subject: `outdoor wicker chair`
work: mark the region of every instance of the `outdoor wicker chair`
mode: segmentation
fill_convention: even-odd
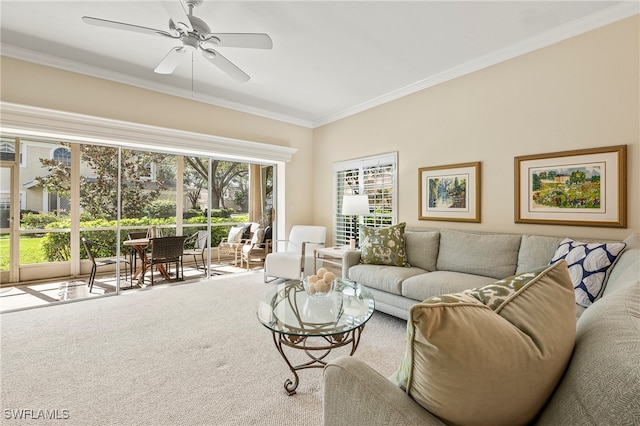
[[[165,269],[165,265],[170,266],[171,262],[176,264],[176,280],[184,280],[182,258],[184,250],[184,242],[187,236],[172,236],[168,237],[150,238],[151,254],[149,261],[149,268],[151,271],[151,285],[154,285],[153,265],[155,265],[165,278],[169,278],[169,270]]]

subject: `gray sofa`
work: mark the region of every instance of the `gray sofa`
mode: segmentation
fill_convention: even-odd
[[[577,332],[573,353],[562,379],[542,411],[538,414],[535,425],[640,425],[640,234],[635,233],[626,239],[627,247],[612,269],[606,286],[601,297],[586,309],[582,309],[576,324]],[[355,357],[342,357],[328,364],[324,371],[324,425],[444,425],[442,421],[426,410],[392,382]],[[411,278],[423,274],[430,275],[435,273],[413,271],[404,280],[394,279],[390,271],[379,271],[379,277],[392,292],[374,288],[380,310],[406,318],[405,310],[415,299],[401,295],[409,292],[402,284]],[[518,273],[547,260],[553,253],[553,238],[523,235],[513,267]],[[442,265],[451,266],[437,255],[436,267],[444,281],[428,293],[458,291],[494,278],[467,271],[439,270]],[[513,247],[507,244],[499,247],[486,247],[489,254],[485,259],[509,253],[511,265],[514,261]],[[352,265],[348,274],[355,279],[364,278],[372,271],[358,270],[360,265]],[[425,237],[407,238],[407,250],[413,252],[418,240]],[[480,268],[486,266],[475,262],[472,268]],[[449,250],[448,241],[439,248]],[[454,283],[457,276],[463,283]],[[498,265],[506,263],[495,259]],[[408,271],[419,266],[411,266]]]
[[[405,233],[407,260],[410,265],[404,267],[366,264],[360,263],[360,252],[350,251],[343,259],[343,275],[367,287],[374,296],[377,310],[407,320],[409,309],[415,304],[430,297],[484,286],[511,275],[527,272],[548,264],[564,237],[556,237],[520,234],[469,232],[427,228],[408,228]],[[580,306],[576,306],[577,317],[585,310]]]

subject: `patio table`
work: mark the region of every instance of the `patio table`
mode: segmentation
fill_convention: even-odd
[[[132,239],[123,241],[123,244],[132,247],[136,252],[141,262],[132,276],[132,280],[139,277],[138,281],[139,285],[144,285],[144,277],[150,265],[150,261],[147,255],[147,249],[150,243],[150,239],[146,238],[141,238],[139,239]],[[166,280],[171,279],[163,264],[157,264],[157,269]]]

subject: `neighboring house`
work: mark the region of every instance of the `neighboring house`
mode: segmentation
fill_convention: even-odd
[[[57,193],[51,193],[44,190],[36,178],[47,172],[40,162],[40,158],[56,159],[69,166],[72,153],[65,147],[49,143],[22,140],[20,146],[19,160],[20,166],[20,181],[19,185],[20,197],[20,209],[47,212],[55,211],[69,208],[69,200],[59,197]],[[5,159],[15,155],[13,138],[4,140],[0,144],[0,151]],[[5,198],[6,194],[2,193],[2,203],[9,203]]]
[[[41,212],[53,212],[69,210],[70,202],[66,197],[62,197],[56,192],[47,192],[36,178],[47,175],[49,169],[41,164],[41,159],[53,159],[59,161],[67,166],[71,166],[71,151],[66,147],[52,143],[21,139],[19,156],[20,170],[19,174],[20,178],[19,186],[20,196],[20,209]],[[0,154],[3,159],[12,161],[15,157],[15,146],[13,138],[3,138],[0,144]],[[165,199],[175,199],[175,182],[168,182],[160,198]],[[89,180],[95,180],[97,177],[91,168],[82,162],[80,174]],[[151,187],[156,180],[156,169],[155,164],[148,164],[149,175],[143,178]],[[3,191],[0,195],[0,208],[9,207],[8,194]]]

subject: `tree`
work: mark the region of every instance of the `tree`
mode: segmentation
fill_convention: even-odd
[[[234,197],[234,203],[238,206],[244,211],[248,210],[248,202],[249,194],[247,188],[243,188],[235,192]]]
[[[236,179],[246,179],[248,175],[248,165],[245,163],[231,162],[219,160],[211,160],[211,168],[213,175],[211,192],[212,196],[211,204],[212,208],[226,208],[224,201],[224,193],[226,188]],[[186,162],[206,181],[208,181],[208,173],[207,158],[195,157],[185,157]]]
[[[188,161],[184,170],[183,182],[186,187],[186,194],[190,204],[190,209],[200,209],[199,200],[203,189],[206,188],[207,181],[206,176],[204,177],[195,169],[191,165]]]
[[[543,172],[539,175],[534,173],[532,176],[532,189],[533,191],[537,191],[540,190],[542,185],[541,186],[542,173],[545,173]],[[546,177],[546,172],[545,175]]]
[[[95,176],[81,176],[79,205],[88,213],[95,217],[100,217],[110,219],[117,217],[118,171],[117,148],[91,145],[81,145],[81,161],[94,171]],[[161,191],[167,189],[162,178],[149,182],[150,165],[155,163],[158,170],[157,175],[163,176],[162,167],[164,160],[164,155],[122,149],[121,154],[122,161],[121,174],[121,189],[122,206],[121,217],[126,218],[140,217],[142,211],[145,206],[157,199]],[[42,165],[48,169],[48,175],[35,178],[48,192],[57,192],[59,196],[70,198],[70,167],[55,159],[40,159]],[[164,174],[171,173],[165,170]]]
[[[579,184],[584,183],[586,179],[586,175],[584,171],[580,170],[574,170],[570,175],[569,182],[573,184]]]

